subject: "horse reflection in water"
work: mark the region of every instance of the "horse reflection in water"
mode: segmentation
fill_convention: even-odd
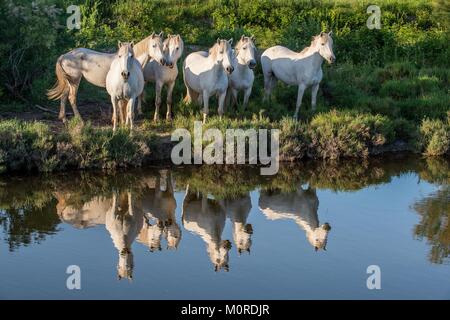
[[[200,236],[207,245],[207,251],[211,261],[214,265],[215,271],[224,270],[229,272],[229,255],[228,253],[231,248],[231,242],[228,240],[222,240],[222,235],[226,220],[226,214],[219,202],[213,199],[209,199],[206,195],[190,191],[188,184],[183,204],[182,222],[185,229]]]
[[[143,215],[142,206],[139,200],[134,196],[132,191],[117,193],[113,193],[112,205],[106,214],[105,225],[111,236],[114,245],[119,253],[119,261],[117,267],[119,279],[126,278],[130,280],[132,279],[133,267],[133,255],[131,247],[134,241],[143,227]]]
[[[143,192],[142,199],[142,206],[144,214],[144,224],[137,241],[147,245],[152,252],[155,250],[161,250],[161,240],[163,236],[167,242],[167,249],[176,249],[181,239],[181,230],[176,221],[175,212],[177,206],[174,194],[171,173],[166,170],[161,170],[155,179],[146,179],[145,183],[146,187]]]
[[[247,223],[247,219],[251,209],[252,208],[250,195],[248,193],[247,195],[233,199],[226,199],[220,201],[222,207],[232,224],[233,228],[233,240],[235,244],[239,254],[240,254],[244,251],[250,252],[252,242],[251,237],[253,233],[253,229],[252,225]]]
[[[105,216],[112,204],[111,199],[100,197],[95,197],[91,200],[81,205],[78,205],[70,201],[71,195],[70,193],[56,192],[55,197],[58,202],[56,207],[58,216],[60,217],[61,221],[71,225],[76,228],[81,229],[87,228],[102,224],[105,224]]]
[[[261,191],[259,202],[260,209],[269,220],[288,219],[292,219],[306,232],[306,236],[310,244],[314,247],[316,251],[320,249],[326,250],[328,234],[331,228],[327,222],[320,226],[317,211],[318,211],[319,201],[316,194],[316,190],[309,187],[305,191],[302,187],[298,187],[296,191],[284,193],[279,191]]]

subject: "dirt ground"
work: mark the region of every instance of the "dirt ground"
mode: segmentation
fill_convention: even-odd
[[[25,121],[39,121],[47,124],[55,131],[61,130],[64,126],[63,122],[58,119],[59,108],[51,108],[47,106],[43,107],[44,108],[53,111],[45,111],[35,106],[29,108],[29,110],[21,112],[4,112],[0,113],[0,120],[13,119],[17,119]],[[111,105],[107,103],[91,102],[79,102],[78,107],[84,121],[90,121],[94,127],[102,127],[111,125],[112,111]],[[151,117],[148,115],[135,115],[135,124],[140,125],[146,117]],[[73,116],[71,105],[66,105],[66,115],[67,119],[71,119]]]

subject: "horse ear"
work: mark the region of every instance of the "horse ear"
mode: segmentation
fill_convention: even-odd
[[[134,41],[131,41],[130,44],[131,48],[133,48],[135,44]]]
[[[181,38],[180,34],[178,34],[176,35],[177,39],[177,40],[181,40]]]
[[[333,32],[331,31],[327,34],[330,36],[332,36]]]
[[[217,38],[217,42],[216,40],[217,44],[220,44],[220,38]]]
[[[122,43],[119,39],[118,44],[118,48],[121,48],[122,44]]]
[[[252,34],[250,38],[254,43],[256,40],[254,34],[253,36]]]
[[[154,38],[155,34],[155,32],[152,32],[151,36],[149,37]]]
[[[163,37],[164,32],[162,30],[158,36],[160,37]]]
[[[230,38],[228,41],[230,45],[233,43],[233,38]]]
[[[241,40],[242,41],[244,39],[244,35],[241,35],[240,41]]]
[[[324,36],[325,32],[322,31],[320,34],[321,37]]]

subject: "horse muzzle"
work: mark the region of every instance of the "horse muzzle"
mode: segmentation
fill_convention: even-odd
[[[248,65],[250,69],[254,69],[256,66],[256,61],[252,60],[251,60]]]
[[[121,72],[121,75],[124,80],[127,81],[130,75],[130,72],[123,72],[125,71]]]
[[[226,71],[228,74],[232,74],[234,70],[234,67],[230,66],[228,66],[227,68],[226,66]]]
[[[159,62],[162,66],[167,65],[167,62],[165,58],[161,58],[159,61]]]

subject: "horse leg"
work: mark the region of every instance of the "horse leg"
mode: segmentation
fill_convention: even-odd
[[[69,93],[65,91],[61,97],[60,106],[60,112],[58,118],[63,121],[64,124],[67,120],[66,117],[65,108]]]
[[[136,102],[136,98],[131,98],[128,102],[128,110],[127,119],[129,122],[131,132],[133,131],[134,127],[134,107]]]
[[[78,110],[77,105],[77,93],[79,86],[79,80],[78,83],[71,85],[73,84],[70,85],[69,94],[69,101],[72,107],[74,114],[75,117],[79,117],[83,123],[83,121],[81,115]]]
[[[272,91],[276,84],[277,80],[273,75],[272,72],[269,72],[264,74],[264,88],[265,92],[264,94],[263,101],[269,101],[271,96]]]
[[[224,106],[226,95],[226,91],[225,91],[219,95],[218,103],[219,102],[218,112],[220,119],[221,119],[224,113]]]
[[[204,107],[203,112],[203,124],[207,123],[206,122],[206,119],[209,112],[209,94],[205,89],[203,92],[203,103]],[[223,101],[222,104],[223,106]],[[220,109],[220,104],[219,107]]]
[[[141,94],[139,99],[138,100],[138,105],[137,107],[138,115],[142,115],[143,114],[142,107],[142,101],[146,100],[145,99],[145,90],[143,90],[142,94]]]
[[[198,95],[200,95],[193,90],[186,84],[185,83],[186,89],[186,95],[184,99],[184,103],[189,104],[198,99]]]
[[[245,90],[244,95],[244,99],[243,103],[244,107],[246,107],[248,103],[249,99],[250,96],[252,91],[252,87],[251,86]]]
[[[156,82],[155,87],[156,94],[155,101],[155,107],[154,120],[156,123],[159,119],[159,110],[161,103],[161,94],[163,83],[159,82]]]
[[[118,102],[116,98],[115,97],[111,97],[111,100],[113,108],[113,115],[112,119],[113,125],[113,132],[117,131],[116,130],[117,122],[117,112]]]
[[[315,84],[312,87],[311,101],[312,111],[315,111],[316,109],[317,94],[318,92],[319,87],[319,83]]]
[[[167,92],[167,107],[166,120],[171,120],[172,116],[172,101],[173,90],[175,85],[175,81],[168,83]]]
[[[237,104],[238,94],[238,90],[234,88],[231,88],[232,99],[231,100],[231,108],[232,108]]]
[[[295,119],[298,119],[298,115],[302,100],[303,95],[306,87],[302,84],[299,84],[298,88],[298,92],[296,104],[296,108],[294,116]]]

